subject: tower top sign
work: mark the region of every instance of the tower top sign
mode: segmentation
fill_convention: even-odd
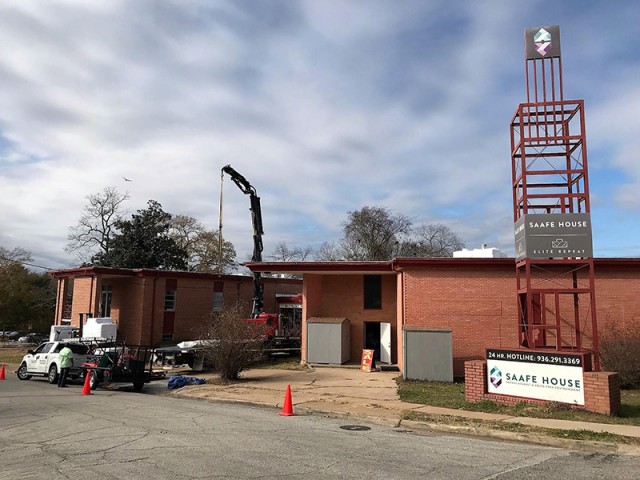
[[[532,60],[556,57],[561,57],[560,40],[560,31],[558,25],[551,26],[528,28],[525,31],[525,55],[527,60]]]

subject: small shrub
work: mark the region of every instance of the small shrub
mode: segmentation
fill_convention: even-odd
[[[614,324],[609,324],[605,332],[601,333],[599,345],[601,365],[604,370],[619,373],[622,388],[635,388],[640,387],[640,331],[636,330],[624,330]]]
[[[263,338],[263,331],[253,323],[245,322],[248,317],[240,305],[236,304],[225,308],[222,312],[209,316],[204,325],[200,337],[204,344],[203,350],[207,361],[214,365],[222,380],[230,381],[237,380],[241,372],[247,368],[260,357]]]

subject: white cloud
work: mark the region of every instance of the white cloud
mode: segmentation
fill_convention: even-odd
[[[637,50],[618,43],[636,32],[635,23],[628,19],[639,7],[622,1],[614,7],[571,8],[525,2],[313,1],[272,3],[229,1],[206,2],[60,1],[46,3],[18,0],[0,3],[0,206],[0,246],[22,246],[57,268],[74,262],[63,250],[68,227],[75,224],[87,196],[111,184],[131,192],[130,212],[145,207],[147,199],[157,199],[168,212],[192,215],[210,227],[217,228],[221,166],[229,163],[254,184],[262,198],[265,227],[265,253],[282,239],[293,245],[315,245],[337,238],[346,213],[374,203],[413,217],[417,223],[438,221],[456,228],[470,246],[483,243],[510,249],[511,196],[508,122],[518,103],[525,99],[521,32],[528,26],[559,23],[562,27],[566,91],[580,91],[586,97],[589,148],[606,155],[589,158],[596,171],[615,170],[607,175],[617,203],[599,194],[598,209],[640,208],[636,192],[640,175],[635,159],[638,91],[634,83],[640,66]],[[223,234],[235,244],[241,259],[247,258],[252,246],[247,198],[226,179]],[[588,25],[597,14],[601,29],[597,42],[572,25]],[[583,62],[586,49],[600,53],[596,62]],[[597,69],[605,72],[606,85],[598,82]],[[597,190],[598,176],[592,174],[592,190]],[[623,245],[612,254],[626,255]]]

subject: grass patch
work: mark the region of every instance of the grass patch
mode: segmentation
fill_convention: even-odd
[[[640,390],[621,390],[621,412],[619,417],[614,417],[587,412],[573,408],[568,405],[560,403],[550,403],[543,406],[531,405],[523,403],[510,407],[498,405],[490,401],[484,401],[477,403],[468,403],[464,398],[464,382],[431,382],[403,380],[398,376],[398,393],[402,401],[440,407],[462,410],[477,411],[515,416],[581,421],[597,423],[617,424],[640,425]]]
[[[28,349],[36,347],[2,347],[0,350],[0,363],[9,364],[19,364],[26,353]]]
[[[301,371],[308,370],[308,366],[301,364],[299,356],[272,356],[264,358],[251,366],[252,369],[258,369],[265,368],[287,370],[297,370]]]
[[[621,390],[621,417],[632,418],[640,418],[640,390],[636,389],[632,390]]]
[[[620,436],[606,432],[595,432],[584,430],[566,430],[536,427],[515,423],[486,421],[461,417],[428,414],[411,411],[406,411],[403,415],[403,419],[429,423],[444,424],[475,429],[485,428],[486,429],[518,433],[542,435],[565,439],[588,441],[617,443],[629,445],[640,446],[640,438]]]

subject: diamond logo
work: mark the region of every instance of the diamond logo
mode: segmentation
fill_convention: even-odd
[[[547,53],[547,49],[551,46],[551,42],[552,38],[549,32],[542,27],[538,32],[534,34],[534,42],[536,47],[536,51],[542,56],[545,56]]]
[[[491,368],[490,375],[490,381],[492,385],[496,388],[497,388],[501,385],[502,381],[502,372],[495,366]]]

